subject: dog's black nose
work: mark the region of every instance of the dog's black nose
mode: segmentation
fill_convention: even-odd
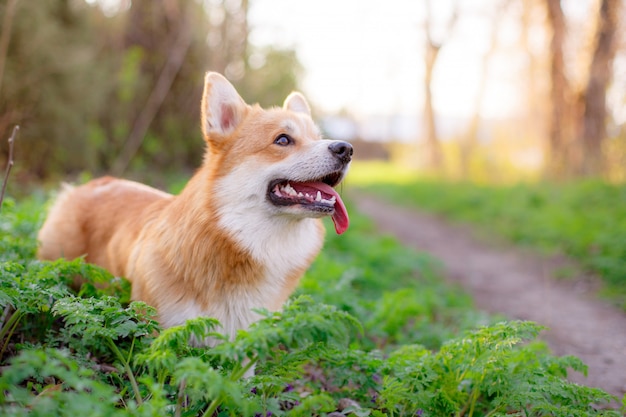
[[[353,149],[352,145],[346,142],[342,141],[333,141],[329,146],[329,150],[337,156],[342,162],[346,163],[350,162],[353,154]]]

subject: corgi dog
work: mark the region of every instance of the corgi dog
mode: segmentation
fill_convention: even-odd
[[[96,179],[79,186],[65,186],[52,206],[38,235],[40,259],[74,258],[84,256],[87,262],[102,266],[116,276],[123,276],[131,282],[132,300],[141,300],[156,308],[160,324],[165,328],[182,324],[188,319],[204,316],[218,318],[226,334],[233,336],[237,330],[246,328],[259,317],[252,309],[263,308],[273,311],[279,310],[298,284],[300,278],[321,249],[325,230],[320,218],[331,215],[337,233],[342,234],[349,226],[348,212],[335,188],[344,178],[354,151],[350,143],[322,139],[318,129],[312,120],[308,103],[301,93],[294,92],[287,97],[282,108],[262,109],[259,105],[247,105],[228,80],[217,73],[210,72],[206,75],[201,108],[201,125],[206,145],[203,163],[179,194],[172,195],[132,181],[107,177]]]

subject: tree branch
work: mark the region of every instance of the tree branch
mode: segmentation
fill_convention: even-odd
[[[9,151],[6,170],[4,179],[2,184],[2,188],[0,194],[0,212],[1,210],[9,175],[12,167],[14,163],[13,157],[13,153],[14,143],[16,137],[19,130],[19,125],[16,125],[13,130],[12,134],[8,140],[9,147]]]
[[[146,133],[155,116],[170,90],[173,83],[184,62],[185,57],[193,39],[191,32],[186,25],[186,21],[183,20],[176,40],[169,52],[167,60],[153,89],[146,103],[134,124],[132,130],[127,139],[119,156],[113,165],[112,170],[113,174],[119,176],[125,171],[133,157],[140,147]]]

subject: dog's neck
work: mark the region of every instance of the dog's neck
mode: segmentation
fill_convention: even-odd
[[[289,295],[295,288],[299,279],[311,263],[321,248],[324,237],[324,229],[320,219],[305,218],[301,219],[277,215],[259,207],[267,204],[264,197],[250,198],[244,205],[238,202],[221,201],[218,211],[219,225],[221,229],[226,231],[230,238],[256,262],[263,266],[264,272],[264,283],[276,290],[280,289],[281,293],[276,296],[270,296],[267,300],[276,300],[273,306],[267,306],[273,309],[278,309]]]
[[[219,227],[226,232],[238,247],[250,254],[253,259],[266,267],[268,278],[273,281],[287,278],[297,270],[301,275],[310,264],[321,248],[324,236],[324,230],[320,219],[308,218],[296,218],[286,214],[278,214],[269,203],[265,191],[267,183],[245,180],[250,175],[245,175],[246,166],[242,167],[215,181],[214,194],[216,198],[215,204]],[[264,192],[258,193],[259,188]]]
[[[300,278],[319,251],[323,242],[324,230],[320,219],[295,219],[283,216],[269,215],[267,210],[259,210],[258,204],[268,204],[254,199],[231,199],[220,196],[220,191],[206,193],[206,179],[194,177],[167,210],[185,224],[172,226],[169,219],[163,223],[176,228],[175,238],[163,243],[168,247],[162,254],[175,254],[165,261],[174,268],[174,279],[185,280],[184,286],[188,289],[180,316],[186,318],[202,315],[211,315],[221,320],[227,332],[244,327],[257,317],[250,310],[256,308],[279,309],[296,287]],[[190,222],[206,225],[205,227],[187,227]],[[173,214],[185,207],[185,212],[183,216]],[[164,323],[170,326],[177,323]]]

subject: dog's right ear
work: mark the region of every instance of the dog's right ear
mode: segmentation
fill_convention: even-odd
[[[208,72],[205,77],[204,91],[201,106],[201,119],[202,130],[206,140],[227,136],[233,132],[242,120],[247,110],[247,105],[237,92],[234,87],[225,77],[218,73],[214,72]]]

